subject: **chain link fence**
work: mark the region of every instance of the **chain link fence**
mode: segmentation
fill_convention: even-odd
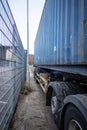
[[[24,53],[24,49],[18,32],[14,19],[8,4],[7,0],[0,0],[0,130],[7,130],[13,114],[15,109],[15,108],[18,98],[21,87],[22,84],[25,79],[26,75],[26,56]]]

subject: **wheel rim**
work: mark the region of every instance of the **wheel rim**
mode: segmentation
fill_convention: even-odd
[[[53,98],[52,96],[51,105],[52,114],[56,114],[54,113],[56,112],[58,108],[57,99],[55,95]]]
[[[75,120],[71,120],[69,124],[69,126],[68,130],[83,130],[80,124]]]

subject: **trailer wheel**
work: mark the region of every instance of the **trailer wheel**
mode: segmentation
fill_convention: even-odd
[[[87,130],[87,123],[80,111],[74,106],[72,105],[68,107],[65,113],[64,124],[64,130]]]
[[[52,92],[51,105],[51,109],[54,120],[57,125],[58,117],[58,113],[57,115],[58,107],[58,102],[56,93],[54,91]]]

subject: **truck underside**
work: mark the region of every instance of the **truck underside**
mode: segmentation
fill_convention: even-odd
[[[79,67],[76,65],[72,65],[64,66],[66,65],[60,66],[52,66],[54,65],[44,66],[43,65],[35,68],[34,75],[36,82],[38,82],[45,93],[46,95],[46,105],[50,105],[55,122],[61,130],[87,130],[87,92],[87,81],[86,70],[86,66],[84,67],[81,65],[79,65]],[[81,73],[78,72],[80,71]],[[81,70],[82,68],[82,72]],[[77,69],[78,68],[80,69]],[[67,71],[68,70],[70,71]]]

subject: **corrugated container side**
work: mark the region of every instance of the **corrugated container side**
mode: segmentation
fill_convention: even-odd
[[[84,29],[85,27],[84,33],[85,31],[85,39],[84,52],[84,61],[87,61],[87,0],[85,0],[84,5],[84,13],[85,19],[84,17],[85,22],[84,20],[84,27],[85,25]]]
[[[35,52],[34,63],[35,65],[42,64],[76,64],[87,63],[87,21],[87,0],[46,0],[40,23],[37,34],[35,42]]]

